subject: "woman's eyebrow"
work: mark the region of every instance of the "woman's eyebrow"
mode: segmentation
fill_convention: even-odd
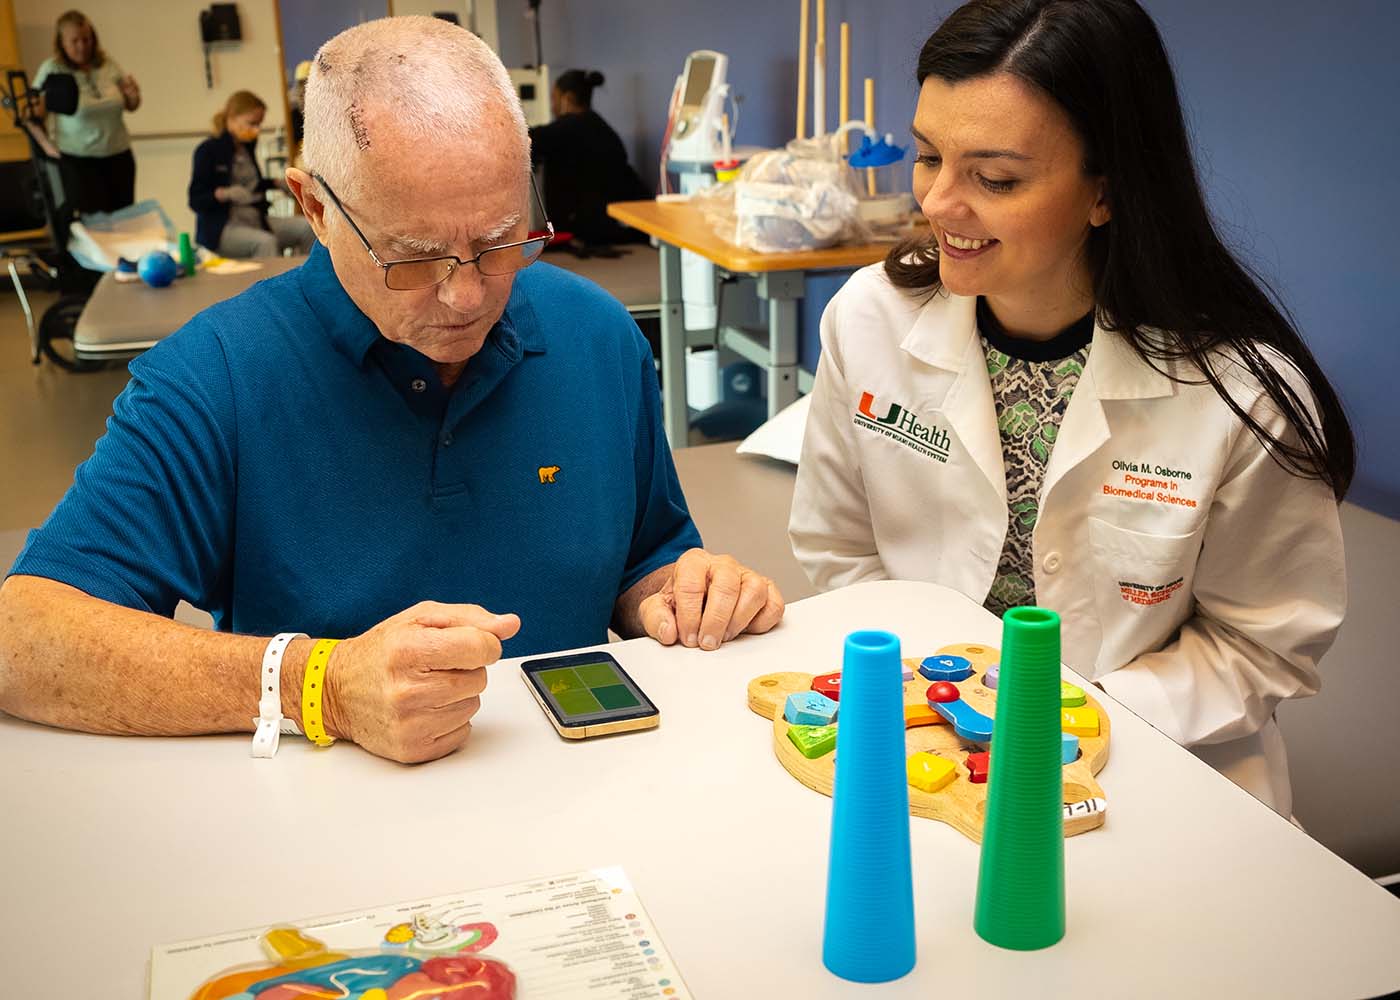
[[[963,155],[967,158],[984,159],[1009,159],[1024,162],[1033,161],[1033,157],[1013,150],[1005,149],[982,149],[969,151]],[[917,128],[911,125],[911,133],[916,140],[931,146],[936,145],[921,133]]]

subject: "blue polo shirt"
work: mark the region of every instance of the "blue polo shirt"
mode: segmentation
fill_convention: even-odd
[[[180,598],[210,612],[221,630],[265,636],[286,629],[331,637],[352,636],[422,600],[477,603],[497,613],[518,612],[523,625],[504,653],[515,656],[603,642],[618,594],[701,541],[687,510],[660,422],[659,392],[650,349],[624,308],[591,282],[540,263],[519,273],[503,316],[453,388],[445,390],[427,357],[385,339],[345,293],[319,243],[306,264],[207,310],[136,361],[95,451],[44,526],[32,533],[11,572],[56,579],[110,602],[170,617]]]

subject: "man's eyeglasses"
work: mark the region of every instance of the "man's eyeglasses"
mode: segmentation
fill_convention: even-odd
[[[545,232],[521,241],[488,248],[468,261],[452,255],[384,261],[379,257],[359,227],[349,215],[337,195],[320,175],[312,173],[314,178],[346,220],[376,265],[383,270],[386,286],[393,290],[419,290],[434,286],[446,280],[460,267],[475,264],[482,275],[495,276],[512,274],[528,266],[538,259],[546,246],[554,238],[554,228],[546,217]],[[545,210],[532,175],[531,188],[542,215]]]

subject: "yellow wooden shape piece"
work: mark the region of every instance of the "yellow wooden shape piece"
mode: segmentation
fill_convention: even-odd
[[[913,754],[908,758],[906,767],[909,785],[927,792],[935,792],[947,786],[956,776],[956,768],[952,762],[938,755],[921,751]]]
[[[1095,709],[1086,706],[1078,708],[1063,708],[1061,713],[1062,723],[1062,731],[1081,737],[1095,737],[1099,735],[1100,729],[1098,713]]]
[[[905,704],[904,709],[905,729],[929,725],[945,725],[949,722],[925,703],[923,704]]]

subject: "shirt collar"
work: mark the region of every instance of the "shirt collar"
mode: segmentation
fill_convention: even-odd
[[[323,244],[317,240],[307,261],[298,271],[304,296],[309,307],[336,348],[356,365],[362,367],[371,348],[383,338],[378,329],[346,293],[335,272],[331,256]],[[523,353],[545,353],[545,338],[529,293],[528,282],[523,271],[516,278],[505,310],[487,338],[487,346],[494,346],[508,356]]]
[[[924,305],[901,343],[903,350],[928,364],[954,372],[962,372],[970,365],[982,364],[983,352],[977,337],[976,299],[939,290]],[[1176,394],[1176,384],[1170,376],[1144,361],[1121,334],[1106,330],[1095,321],[1088,363],[1096,393],[1100,399],[1154,398]],[[1175,364],[1162,362],[1168,372],[1174,372]]]

